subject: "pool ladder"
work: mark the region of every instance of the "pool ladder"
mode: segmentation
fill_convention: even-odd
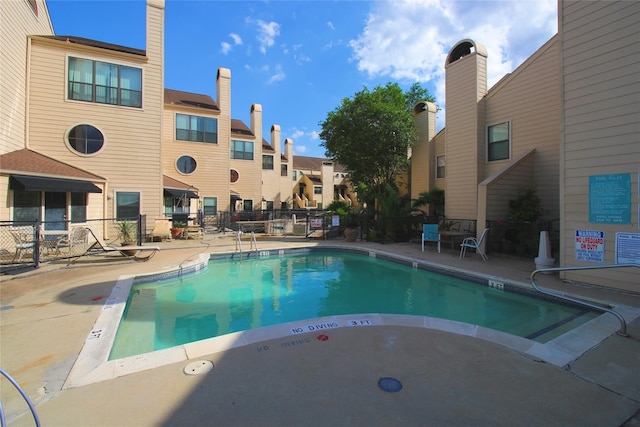
[[[626,263],[628,264],[608,264],[592,266],[584,266],[564,267],[537,269],[531,273],[530,280],[533,287],[538,291],[544,294],[552,296],[600,311],[609,313],[617,317],[620,322],[620,327],[617,333],[622,336],[628,336],[627,331],[627,325],[624,317],[612,309],[575,298],[543,289],[538,286],[535,281],[535,275],[539,273],[566,271],[588,270],[597,269],[616,268],[631,267],[640,268],[640,264]]]
[[[242,253],[242,247],[241,236],[243,232],[239,230],[236,235],[236,251],[239,251],[241,255]],[[251,235],[251,246],[249,252],[254,251],[258,251],[257,243],[255,235],[255,234],[252,230]]]

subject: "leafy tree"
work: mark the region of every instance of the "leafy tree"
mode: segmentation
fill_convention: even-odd
[[[420,208],[421,206],[428,205],[430,206],[429,214],[435,216],[443,216],[444,214],[445,199],[444,190],[435,187],[428,192],[421,192],[418,198],[413,200],[413,208]]]
[[[343,99],[339,107],[328,114],[324,122],[320,123],[322,129],[320,135],[326,156],[345,166],[350,175],[351,182],[358,188],[363,183],[367,189],[367,196],[364,200],[370,202],[384,194],[386,183],[393,183],[397,175],[408,167],[408,150],[416,139],[416,131],[412,114],[413,105],[421,100],[431,100],[427,90],[415,83],[405,94],[397,83],[387,83],[387,86],[378,86],[371,90],[364,88],[352,97]]]

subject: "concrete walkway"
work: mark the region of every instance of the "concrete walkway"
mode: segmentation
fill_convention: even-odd
[[[163,248],[150,262],[138,263],[117,259],[107,263],[104,256],[83,260],[68,268],[63,262],[49,264],[32,273],[0,278],[0,367],[14,377],[35,404],[42,426],[172,426],[179,425],[262,426],[361,426],[487,426],[640,426],[640,322],[636,320],[628,326],[629,337],[613,335],[566,366],[558,367],[489,341],[440,330],[402,326],[375,326],[333,329],[322,334],[314,333],[280,337],[83,386],[66,390],[61,389],[118,277],[127,274],[142,274],[175,267],[196,254],[234,251],[236,242],[229,236],[206,234],[203,241],[178,241],[158,244]],[[475,255],[462,260],[450,252],[420,251],[420,245],[413,243],[384,245],[362,242],[348,244],[519,282],[527,282],[533,262],[493,257],[486,263]],[[567,285],[554,275],[541,277],[542,285],[596,300],[640,308],[640,294],[625,294],[587,286]],[[2,378],[0,396],[9,426],[33,426],[26,404],[7,381]],[[257,241],[260,249],[313,245],[343,245],[342,241],[309,241],[302,239],[286,238]],[[403,388],[396,392],[384,391],[379,385],[380,378],[396,379]],[[205,373],[208,362],[213,362],[213,369]]]

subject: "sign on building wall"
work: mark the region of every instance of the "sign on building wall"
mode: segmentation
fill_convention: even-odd
[[[589,176],[589,222],[594,223],[617,224],[629,224],[631,219],[631,174],[610,174],[610,175]]]
[[[582,261],[599,262],[604,262],[604,231],[582,230],[576,230],[575,237],[575,254],[576,260]]]
[[[640,264],[640,233],[616,233],[616,239],[615,262],[617,264],[626,264],[631,263]]]

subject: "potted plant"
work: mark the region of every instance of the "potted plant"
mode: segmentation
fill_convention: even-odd
[[[172,238],[174,239],[177,238],[183,234],[184,228],[187,225],[183,222],[179,221],[174,221],[173,223],[173,227],[170,229]]]
[[[136,240],[136,223],[129,221],[125,220],[118,223],[119,237],[123,245],[131,245],[135,244]]]
[[[134,246],[136,243],[136,224],[137,223],[125,220],[118,223],[119,237],[121,241],[121,246]],[[125,254],[130,255],[135,255],[136,250],[129,251],[124,251]]]

